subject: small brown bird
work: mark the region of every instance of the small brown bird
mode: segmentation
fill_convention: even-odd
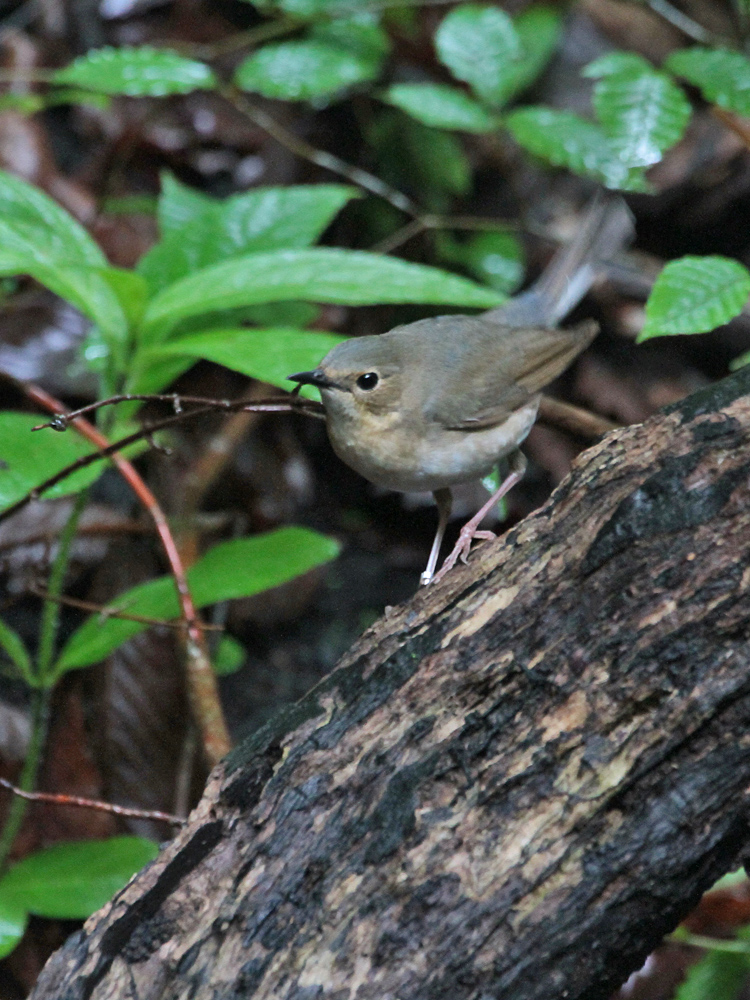
[[[596,197],[573,241],[557,255],[537,283],[527,292],[499,307],[476,317],[456,315],[421,320],[381,334],[348,340],[330,351],[315,370],[288,376],[294,382],[318,386],[325,409],[329,438],[338,457],[370,481],[397,491],[432,491],[439,510],[439,525],[421,584],[440,579],[461,558],[466,561],[473,538],[494,538],[477,527],[498,500],[521,479],[527,462],[518,450],[536,419],[542,388],[555,379],[594,338],[599,328],[593,320],[563,331],[553,326],[588,292],[599,267],[632,239],[631,215],[621,198]],[[451,486],[484,476],[507,455],[511,471],[496,493],[463,528],[455,548],[435,575],[441,543],[451,512]]]

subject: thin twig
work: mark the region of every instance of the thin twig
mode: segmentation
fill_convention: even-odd
[[[722,108],[717,105],[711,105],[711,112],[714,116],[738,136],[745,146],[750,149],[750,125],[748,125],[747,120],[732,112]]]
[[[18,797],[29,801],[84,808],[110,813],[123,817],[164,822],[169,824],[182,826],[186,823],[185,819],[168,813],[155,810],[146,810],[116,805],[102,801],[64,794],[24,791],[5,779],[0,777],[0,785],[10,791]]]
[[[32,586],[29,591],[33,595],[48,601],[98,615],[103,619],[113,618],[136,622],[149,626],[183,630],[185,626],[183,621],[171,621],[145,616],[134,615],[92,602],[63,595],[54,596],[42,588]],[[223,632],[225,627],[202,622],[202,628],[206,631],[214,631]]]
[[[172,573],[185,624],[186,635],[184,645],[186,658],[187,684],[191,703],[200,732],[207,759],[213,765],[226,755],[231,745],[218,694],[216,678],[212,668],[201,624],[187,582],[181,559],[166,518],[156,498],[130,462],[118,453],[111,456],[114,463],[154,521]],[[35,384],[23,383],[23,389],[28,398],[51,413],[66,414],[64,405]],[[109,442],[95,427],[79,416],[73,422],[74,428],[101,451],[109,449]]]
[[[368,171],[350,164],[336,155],[320,150],[287,129],[263,109],[256,107],[238,90],[230,86],[225,86],[219,91],[228,102],[292,153],[320,167],[345,178],[355,185],[386,200],[397,209],[415,218],[421,215],[420,207],[406,195]]]
[[[734,47],[731,40],[712,32],[691,18],[667,0],[647,0],[648,7],[688,37],[702,44],[719,45],[723,46]]]

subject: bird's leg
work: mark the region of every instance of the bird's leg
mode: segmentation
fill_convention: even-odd
[[[438,582],[452,568],[460,557],[463,562],[467,561],[472,542],[475,538],[484,539],[492,539],[496,537],[493,532],[478,530],[478,526],[487,514],[500,499],[515,485],[522,479],[527,466],[526,459],[520,451],[516,450],[509,457],[510,472],[498,489],[472,519],[465,524],[461,530],[458,540],[454,548],[444,562],[439,572],[432,577],[432,582]]]
[[[449,488],[442,488],[433,492],[439,515],[439,522],[426,568],[420,578],[420,584],[424,586],[430,583],[433,577],[445,531],[449,520],[452,506],[452,495]]]

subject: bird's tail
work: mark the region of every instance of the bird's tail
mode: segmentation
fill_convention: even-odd
[[[634,227],[631,213],[621,196],[600,193],[596,195],[587,208],[580,228],[571,242],[559,250],[538,280],[525,292],[483,315],[488,319],[510,326],[554,326],[577,305],[586,294],[597,277],[601,267],[631,242],[634,236]]]

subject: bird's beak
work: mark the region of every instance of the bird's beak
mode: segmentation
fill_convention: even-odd
[[[287,377],[287,379],[296,382],[300,385],[308,384],[321,388],[330,388],[336,385],[332,380],[328,378],[320,368],[311,371],[294,374]]]

